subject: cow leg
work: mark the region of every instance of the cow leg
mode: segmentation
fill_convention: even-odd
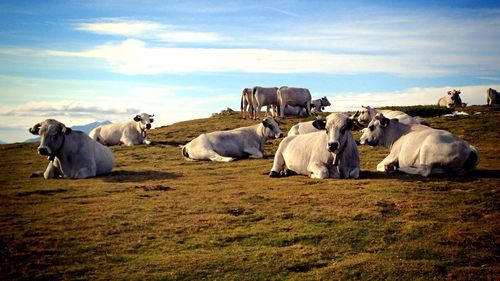
[[[254,115],[254,120],[257,120],[259,117],[262,106],[259,104],[257,104],[256,108],[255,106]]]
[[[310,171],[310,177],[313,178],[323,179],[329,177],[329,171],[327,167],[322,163],[318,162],[311,162],[308,167],[308,171]]]
[[[377,165],[377,171],[380,172],[386,172],[395,170],[398,165],[398,156],[399,152],[396,153],[391,150],[391,153]]]
[[[218,154],[214,152],[213,151],[213,155],[208,158],[212,161],[223,162],[230,162],[235,160],[237,158],[229,157],[225,157]]]
[[[95,165],[92,167],[84,167],[80,169],[75,173],[74,178],[81,179],[92,177],[96,176],[96,169]]]
[[[50,161],[44,173],[43,174],[45,179],[54,178],[56,178],[60,176],[61,174],[60,170],[53,164],[53,161]]]
[[[248,147],[250,148],[246,148],[243,150],[244,152],[249,154],[249,158],[254,158],[258,159],[263,158],[264,155],[263,154],[260,150],[254,147]]]
[[[125,137],[122,137],[120,140],[120,142],[127,146],[133,146],[135,144],[134,141],[129,138]]]
[[[276,151],[274,159],[272,168],[269,175],[271,177],[279,177],[281,172],[285,170],[285,160],[282,153],[283,149],[281,143],[277,151]]]
[[[399,169],[397,170],[410,174],[417,175],[421,175],[425,177],[427,177],[431,174],[432,168],[431,166],[427,165],[420,165],[417,167],[399,167]]]

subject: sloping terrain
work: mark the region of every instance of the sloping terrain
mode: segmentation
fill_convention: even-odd
[[[433,127],[445,129],[459,135],[479,149],[481,156],[478,168],[469,175],[425,178],[396,173],[383,174],[375,172],[376,165],[389,152],[384,148],[360,147],[362,176],[356,180],[317,180],[299,176],[275,179],[267,177],[279,139],[266,144],[265,159],[242,160],[229,163],[193,162],[183,160],[178,145],[187,142],[201,133],[256,124],[251,120],[242,120],[239,115],[220,116],[183,122],[152,130],[149,135],[154,144],[150,146],[112,147],[117,164],[111,174],[93,179],[80,180],[29,178],[31,172],[45,169],[47,159],[36,154],[37,144],[23,144],[0,145],[0,267],[2,279],[64,279],[257,280],[282,279],[303,280],[352,279],[415,280],[492,280],[500,277],[500,211],[500,150],[497,142],[500,138],[500,112],[488,107],[469,107],[466,111],[477,115],[428,118]],[[295,123],[303,119],[287,118],[280,123],[285,132]]]

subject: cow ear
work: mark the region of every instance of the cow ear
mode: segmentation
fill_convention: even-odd
[[[271,126],[265,118],[262,122],[263,125],[267,128],[271,128]]]
[[[66,127],[64,126],[62,130],[62,132],[66,135],[70,135],[68,134],[72,133],[72,129],[68,127]]]
[[[152,118],[150,118],[150,123],[154,122],[154,119]]]
[[[132,119],[137,122],[138,122],[142,120],[140,116],[138,115],[137,115]]]
[[[38,123],[36,124],[31,128],[29,128],[29,132],[34,135],[39,135],[39,133],[41,125],[42,124]]]
[[[386,127],[389,125],[390,121],[390,119],[383,117],[382,117],[380,121],[381,126],[385,128]]]
[[[317,129],[320,130],[325,130],[326,126],[326,120],[318,119],[316,120],[311,124]]]

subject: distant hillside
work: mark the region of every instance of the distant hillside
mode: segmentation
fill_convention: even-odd
[[[81,131],[87,134],[93,129],[101,125],[110,124],[112,123],[106,119],[105,121],[101,122],[98,121],[94,122],[84,125],[76,125],[71,127],[71,129]],[[27,143],[37,142],[39,141],[39,137],[34,137],[36,138],[31,138],[24,141]]]
[[[5,142],[1,140],[0,139],[0,144],[6,144],[8,142]]]

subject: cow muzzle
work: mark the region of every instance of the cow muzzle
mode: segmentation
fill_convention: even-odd
[[[339,143],[337,142],[331,142],[333,143],[328,143],[328,151],[331,152],[335,152],[339,147]]]
[[[151,129],[151,124],[146,124],[146,129]]]
[[[50,155],[50,149],[46,147],[39,147],[38,150],[39,155],[48,156]]]

